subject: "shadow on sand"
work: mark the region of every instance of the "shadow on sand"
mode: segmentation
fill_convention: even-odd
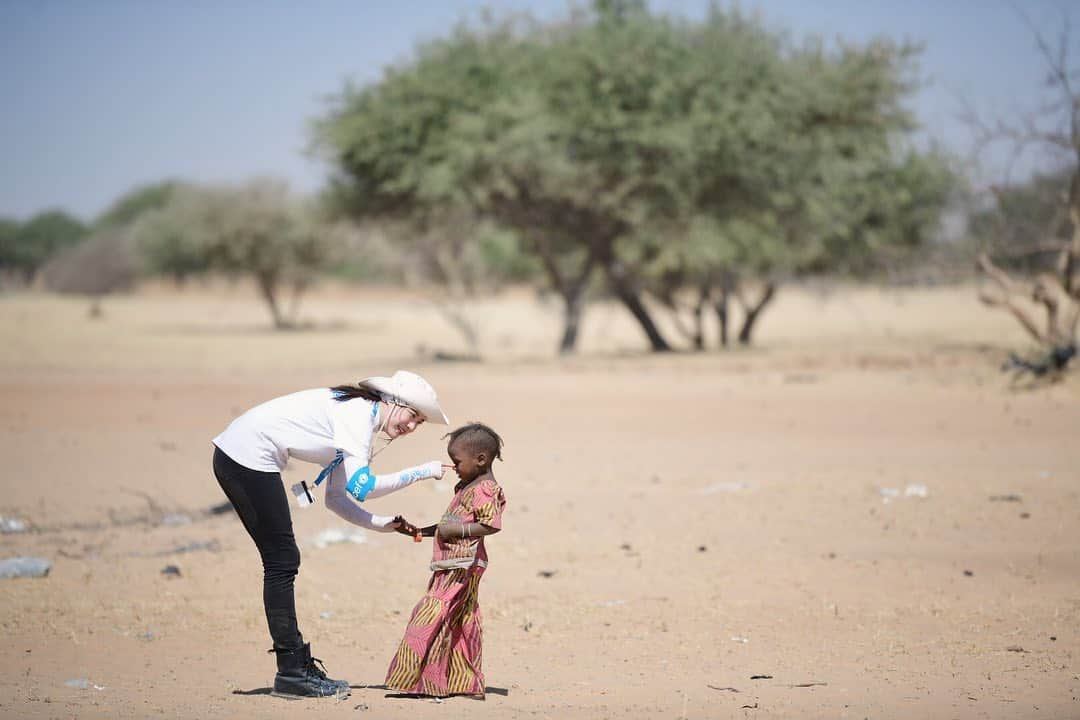
[[[232,691],[233,695],[249,696],[272,695],[272,687],[261,687],[247,690],[237,689]],[[387,698],[400,699],[430,700],[432,696],[404,693],[389,693],[383,696]],[[507,697],[510,691],[506,688],[488,686],[484,689],[486,694]],[[377,690],[389,690],[385,685],[363,685],[355,684],[350,686],[350,690],[362,690],[366,689]],[[445,699],[455,697],[462,697],[472,699],[482,699],[475,696],[462,694],[463,695],[452,695]]]
[[[248,690],[243,690],[237,689],[232,691],[232,694],[245,696],[268,695],[272,693],[272,687],[262,687]]]
[[[387,698],[398,699],[423,700],[431,700],[433,696],[409,693],[400,693],[390,692],[383,696]],[[490,686],[485,686],[485,694],[497,695],[505,697],[509,695],[509,689]],[[379,685],[361,686],[353,685],[353,689],[363,688],[377,690],[390,690],[384,685]],[[470,699],[482,700],[484,698],[466,694],[454,694],[441,699],[448,699],[456,697],[460,697]]]

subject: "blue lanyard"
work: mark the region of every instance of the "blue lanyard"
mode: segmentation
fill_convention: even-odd
[[[342,450],[338,449],[333,460],[327,465],[323,469],[315,480],[313,486],[317,487],[332,473],[335,468],[343,462],[343,455]],[[378,411],[378,403],[372,402],[371,420],[373,422],[377,415]]]
[[[343,451],[337,450],[334,460],[324,467],[314,482],[315,487],[319,486],[333,471],[337,466],[343,462]]]

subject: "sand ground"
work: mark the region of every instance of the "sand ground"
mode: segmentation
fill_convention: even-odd
[[[698,355],[649,356],[620,308],[599,304],[587,316],[581,357],[555,360],[559,309],[517,291],[469,309],[480,325],[484,363],[437,363],[426,359],[434,349],[461,350],[459,340],[430,303],[406,294],[326,288],[303,307],[316,326],[301,332],[271,333],[262,307],[240,288],[175,291],[156,287],[107,302],[104,319],[89,321],[85,301],[25,293],[0,297],[0,515],[24,519],[31,531],[0,536],[0,557],[34,554],[54,563],[46,578],[0,580],[0,716],[16,718],[458,718],[1080,718],[1080,385],[1075,378],[1037,390],[1014,390],[996,368],[1006,350],[1024,343],[1010,319],[979,307],[971,289],[786,291],[763,321],[756,350]],[[510,499],[502,533],[489,540],[491,565],[482,585],[488,700],[399,700],[378,688],[413,604],[426,586],[428,549],[399,536],[366,534],[363,542],[316,546],[315,535],[344,524],[321,506],[293,512],[303,562],[296,590],[301,627],[331,671],[356,685],[349,699],[289,702],[267,695],[273,670],[261,606],[261,571],[253,545],[235,517],[200,514],[223,498],[210,472],[210,438],[243,409],[281,393],[389,372],[403,365],[421,371],[437,386],[453,421],[485,420],[508,440],[497,474]],[[451,482],[425,483],[373,503],[373,510],[431,523],[449,500]],[[439,430],[429,427],[387,449],[375,466],[393,469],[443,456]],[[298,463],[286,471],[286,483],[312,475],[313,467]],[[180,568],[179,579],[160,573],[167,564]]]

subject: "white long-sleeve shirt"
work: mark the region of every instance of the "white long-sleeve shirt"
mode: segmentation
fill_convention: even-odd
[[[326,480],[326,506],[350,523],[385,532],[393,517],[373,515],[354,502],[384,495],[403,488],[421,479],[439,476],[442,471],[441,462],[435,461],[387,475],[373,475],[369,469],[372,440],[379,424],[379,404],[359,397],[339,403],[328,387],[297,392],[270,400],[249,410],[238,417],[213,440],[214,445],[240,465],[262,472],[281,472],[290,457],[325,466],[335,459],[340,450],[344,459]],[[346,492],[351,478],[355,495]]]

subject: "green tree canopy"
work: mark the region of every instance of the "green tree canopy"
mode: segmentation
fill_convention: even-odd
[[[355,216],[404,216],[421,225],[447,207],[464,204],[518,232],[567,303],[565,349],[593,269],[600,268],[611,291],[639,321],[654,350],[669,348],[643,299],[658,273],[680,285],[704,284],[710,295],[720,277],[806,271],[843,263],[858,265],[879,245],[920,242],[941,203],[924,189],[940,190],[942,182],[918,185],[938,168],[917,155],[896,150],[914,122],[901,103],[909,89],[913,48],[882,41],[859,47],[800,46],[737,12],[713,8],[701,23],[655,15],[641,2],[608,0],[549,24],[516,18],[480,27],[462,26],[449,37],[420,46],[415,57],[365,88],[347,87],[317,127],[318,142],[339,169],[332,190],[338,207]],[[897,181],[915,183],[894,197],[888,192]]]
[[[12,218],[0,217],[0,270],[11,272],[14,269],[12,261],[15,255],[15,251],[20,224],[18,221]]]
[[[180,181],[166,180],[159,182],[140,186],[123,195],[115,201],[95,220],[94,225],[97,229],[120,227],[135,222],[145,213],[165,206],[172,198],[175,192],[184,185]]]
[[[59,251],[77,243],[87,235],[88,228],[74,216],[59,210],[49,210],[36,215],[24,223],[14,228],[9,224],[0,238],[0,269],[19,274],[27,281],[31,280],[43,264]]]
[[[292,197],[284,184],[273,180],[256,180],[242,187],[181,187],[174,190],[168,203],[158,210],[145,213],[136,225],[136,238],[153,269],[175,275],[212,269],[227,273],[247,275],[253,278],[277,328],[291,327],[295,320],[295,300],[331,258],[336,244],[333,229],[323,224],[311,205]],[[281,293],[286,286],[294,290],[293,314],[282,308]]]

